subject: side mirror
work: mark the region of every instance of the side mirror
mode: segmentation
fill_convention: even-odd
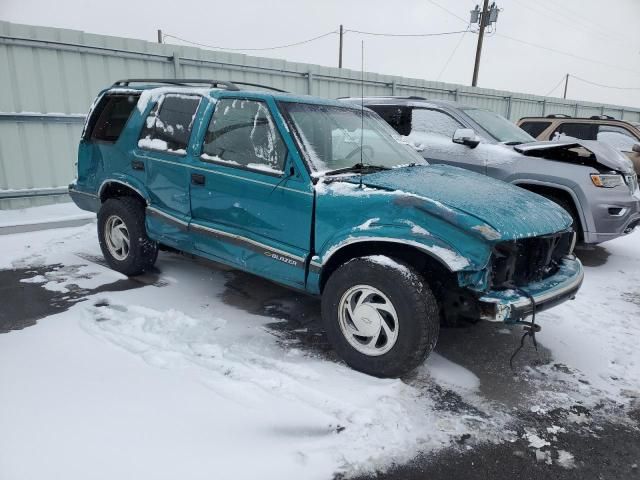
[[[477,147],[480,143],[480,138],[476,134],[473,129],[462,128],[455,131],[452,138],[452,142],[458,144],[465,145],[471,148]]]
[[[640,153],[640,143],[637,143],[633,145],[632,150],[634,152]]]

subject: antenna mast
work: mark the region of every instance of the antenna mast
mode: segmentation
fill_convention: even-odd
[[[363,157],[363,146],[364,124],[364,39],[361,42],[361,117],[360,152],[360,164],[361,168],[360,177],[360,188],[362,188],[362,170],[364,166]]]

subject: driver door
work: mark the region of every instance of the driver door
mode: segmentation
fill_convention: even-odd
[[[475,171],[482,174],[486,173],[487,152],[482,143],[474,148],[464,145],[453,143],[452,138],[456,130],[462,128],[467,128],[455,118],[441,110],[425,108],[413,108],[411,114],[411,130],[407,138],[420,150],[423,157],[430,163],[444,163]]]
[[[190,180],[191,214],[192,220],[190,226],[194,233],[194,247],[209,256],[253,273],[265,275],[274,280],[300,288],[304,286],[306,262],[310,249],[311,225],[313,201],[310,179],[301,166],[297,151],[288,136],[276,107],[268,99],[224,97],[218,100],[199,145],[200,155],[195,158]]]

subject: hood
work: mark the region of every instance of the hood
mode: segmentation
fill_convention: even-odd
[[[605,143],[592,140],[583,140],[570,137],[564,137],[560,141],[544,141],[527,143],[514,146],[514,150],[527,156],[535,156],[553,159],[555,155],[562,159],[563,152],[576,148],[582,147],[592,153],[595,159],[595,162],[607,168],[624,173],[633,173],[633,165],[629,158],[623,155],[614,148]]]
[[[383,171],[362,176],[362,183],[368,187],[379,188],[420,197],[425,199],[431,207],[430,212],[437,212],[446,217],[447,211],[460,212],[474,217],[481,223],[487,224],[500,234],[500,238],[504,240],[548,234],[564,230],[570,227],[572,219],[562,208],[547,199],[510,184],[489,177],[456,167],[438,164],[434,165],[407,167]],[[360,179],[351,177],[348,182],[358,183]],[[482,232],[482,225],[474,228]],[[498,238],[486,238],[492,240]]]

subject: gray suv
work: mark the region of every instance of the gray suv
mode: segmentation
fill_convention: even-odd
[[[363,102],[365,106],[376,112],[400,134],[404,140],[419,150],[424,158],[431,163],[445,163],[476,171],[514,184],[552,200],[560,205],[572,215],[575,229],[582,243],[596,244],[630,233],[640,222],[640,194],[637,177],[629,160],[614,149],[600,142],[572,139],[566,141],[538,142],[527,133],[503,117],[493,112],[448,101],[427,100],[419,97],[366,97],[341,99],[346,101]]]

